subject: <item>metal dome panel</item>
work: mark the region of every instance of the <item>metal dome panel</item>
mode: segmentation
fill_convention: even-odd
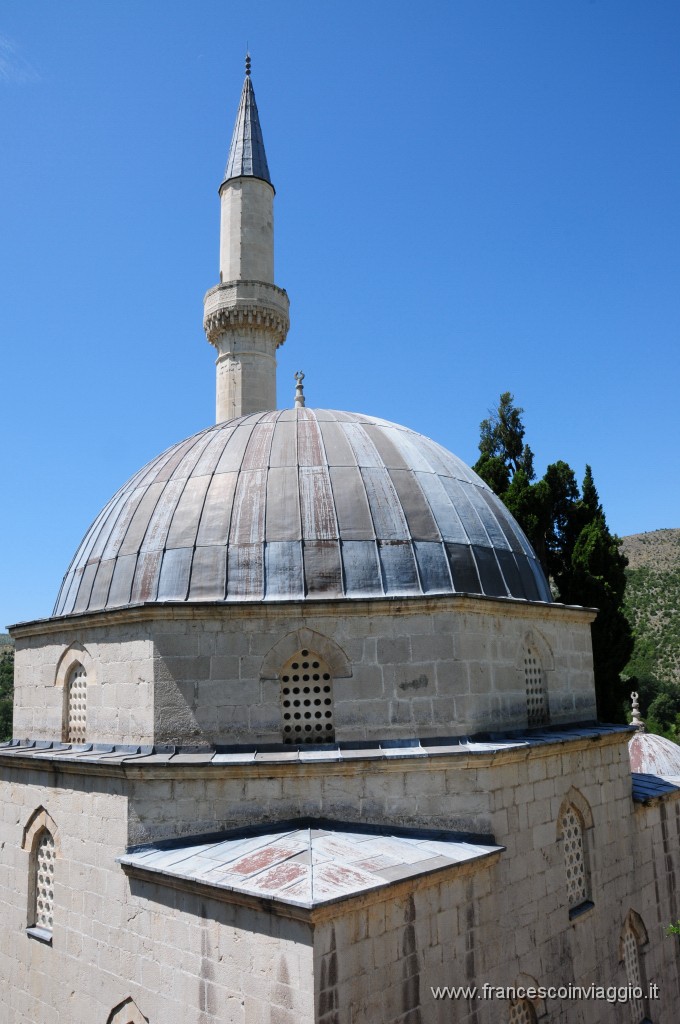
[[[167,450],[143,468],[117,492],[90,527],[64,579],[53,614],[60,615],[164,601],[274,601],[313,598],[359,598],[461,593],[549,602],[549,587],[530,544],[503,505],[471,469],[436,443],[404,427],[359,414],[302,408],[249,415],[215,425]]]
[[[632,772],[667,777],[680,777],[680,746],[667,738],[654,734],[640,731],[635,733],[629,742],[629,756]]]

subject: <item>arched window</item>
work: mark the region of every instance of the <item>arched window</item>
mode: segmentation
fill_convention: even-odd
[[[524,669],[526,692],[528,727],[539,727],[549,724],[549,712],[543,670],[540,658],[537,651],[533,646],[527,645],[524,654]]]
[[[648,941],[646,930],[642,920],[637,913],[631,910],[628,914],[621,934],[619,948],[620,958],[624,964],[627,982],[630,987],[631,993],[628,1001],[630,1009],[632,1024],[642,1024],[648,1022],[646,1002],[646,986],[640,956],[640,947]],[[637,991],[639,996],[635,995]]]
[[[51,944],[54,914],[54,889],[55,861],[59,852],[59,833],[55,823],[43,806],[36,809],[30,817],[24,829],[22,847],[29,857],[27,929],[30,935]]]
[[[642,988],[638,947],[636,939],[631,930],[627,931],[623,938],[624,962],[628,984],[633,990]],[[629,1001],[632,1023],[638,1024],[646,1018],[643,999],[633,997]]]
[[[280,673],[282,718],[283,722],[283,739],[285,743],[296,744],[334,742],[332,679],[329,667],[322,657],[307,649],[302,649],[286,662]]]
[[[521,999],[511,1003],[508,1020],[510,1024],[536,1024],[537,1019],[535,1010],[533,1004],[527,999]]]
[[[71,670],[68,677],[65,696],[66,701],[64,739],[71,743],[84,743],[86,739],[87,711],[87,673],[82,663],[76,663]]]
[[[34,856],[34,916],[33,926],[51,932],[53,927],[55,846],[53,837],[48,829],[43,829],[38,838]]]
[[[49,817],[43,811],[39,818],[34,819],[33,826],[25,835],[24,848],[28,848],[30,854],[29,871],[28,934],[51,945],[54,917],[54,883],[56,850],[54,836],[47,827],[41,827],[41,822]]]
[[[111,1011],[107,1019],[106,1024],[148,1024],[148,1018],[142,1014],[137,1005],[131,997],[129,997]]]
[[[584,837],[584,830],[583,821],[578,811],[571,803],[562,810],[559,825],[562,838],[565,867],[568,905],[571,911],[588,902],[590,898],[589,885]]]

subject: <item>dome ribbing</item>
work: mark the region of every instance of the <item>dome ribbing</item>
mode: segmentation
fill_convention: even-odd
[[[549,588],[533,550],[512,517],[483,481],[456,457],[431,440],[399,425],[354,413],[299,408],[254,414],[217,424],[168,449],[133,476],[106,505],[85,536],[64,579],[53,614],[60,615],[165,601],[271,601],[332,598],[396,597],[459,593],[550,602]]]

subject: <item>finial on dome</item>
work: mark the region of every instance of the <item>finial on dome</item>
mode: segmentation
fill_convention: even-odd
[[[251,71],[251,58],[249,52],[247,51],[245,59],[245,73],[247,77],[250,77]]]
[[[645,732],[645,724],[640,715],[638,699],[638,692],[631,692],[632,710],[632,724],[636,726],[638,732]]]
[[[302,382],[304,379],[305,375],[302,371],[298,371],[294,374],[296,382],[296,387],[294,404],[294,408],[301,408],[305,407],[305,397],[303,391],[303,386]]]

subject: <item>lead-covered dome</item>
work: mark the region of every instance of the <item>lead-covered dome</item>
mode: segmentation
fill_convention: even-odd
[[[637,773],[650,774],[665,777],[680,777],[680,746],[668,739],[662,736],[641,731],[637,731],[629,741],[629,757],[632,771]]]
[[[549,587],[531,546],[501,502],[471,469],[435,442],[404,427],[365,415],[317,409],[298,408],[254,414],[219,423],[171,447],[134,475],[110,500],[87,532],[64,579],[53,614],[58,615],[115,608],[131,604],[176,601],[272,601],[329,598],[363,598],[462,593],[548,602]]]

